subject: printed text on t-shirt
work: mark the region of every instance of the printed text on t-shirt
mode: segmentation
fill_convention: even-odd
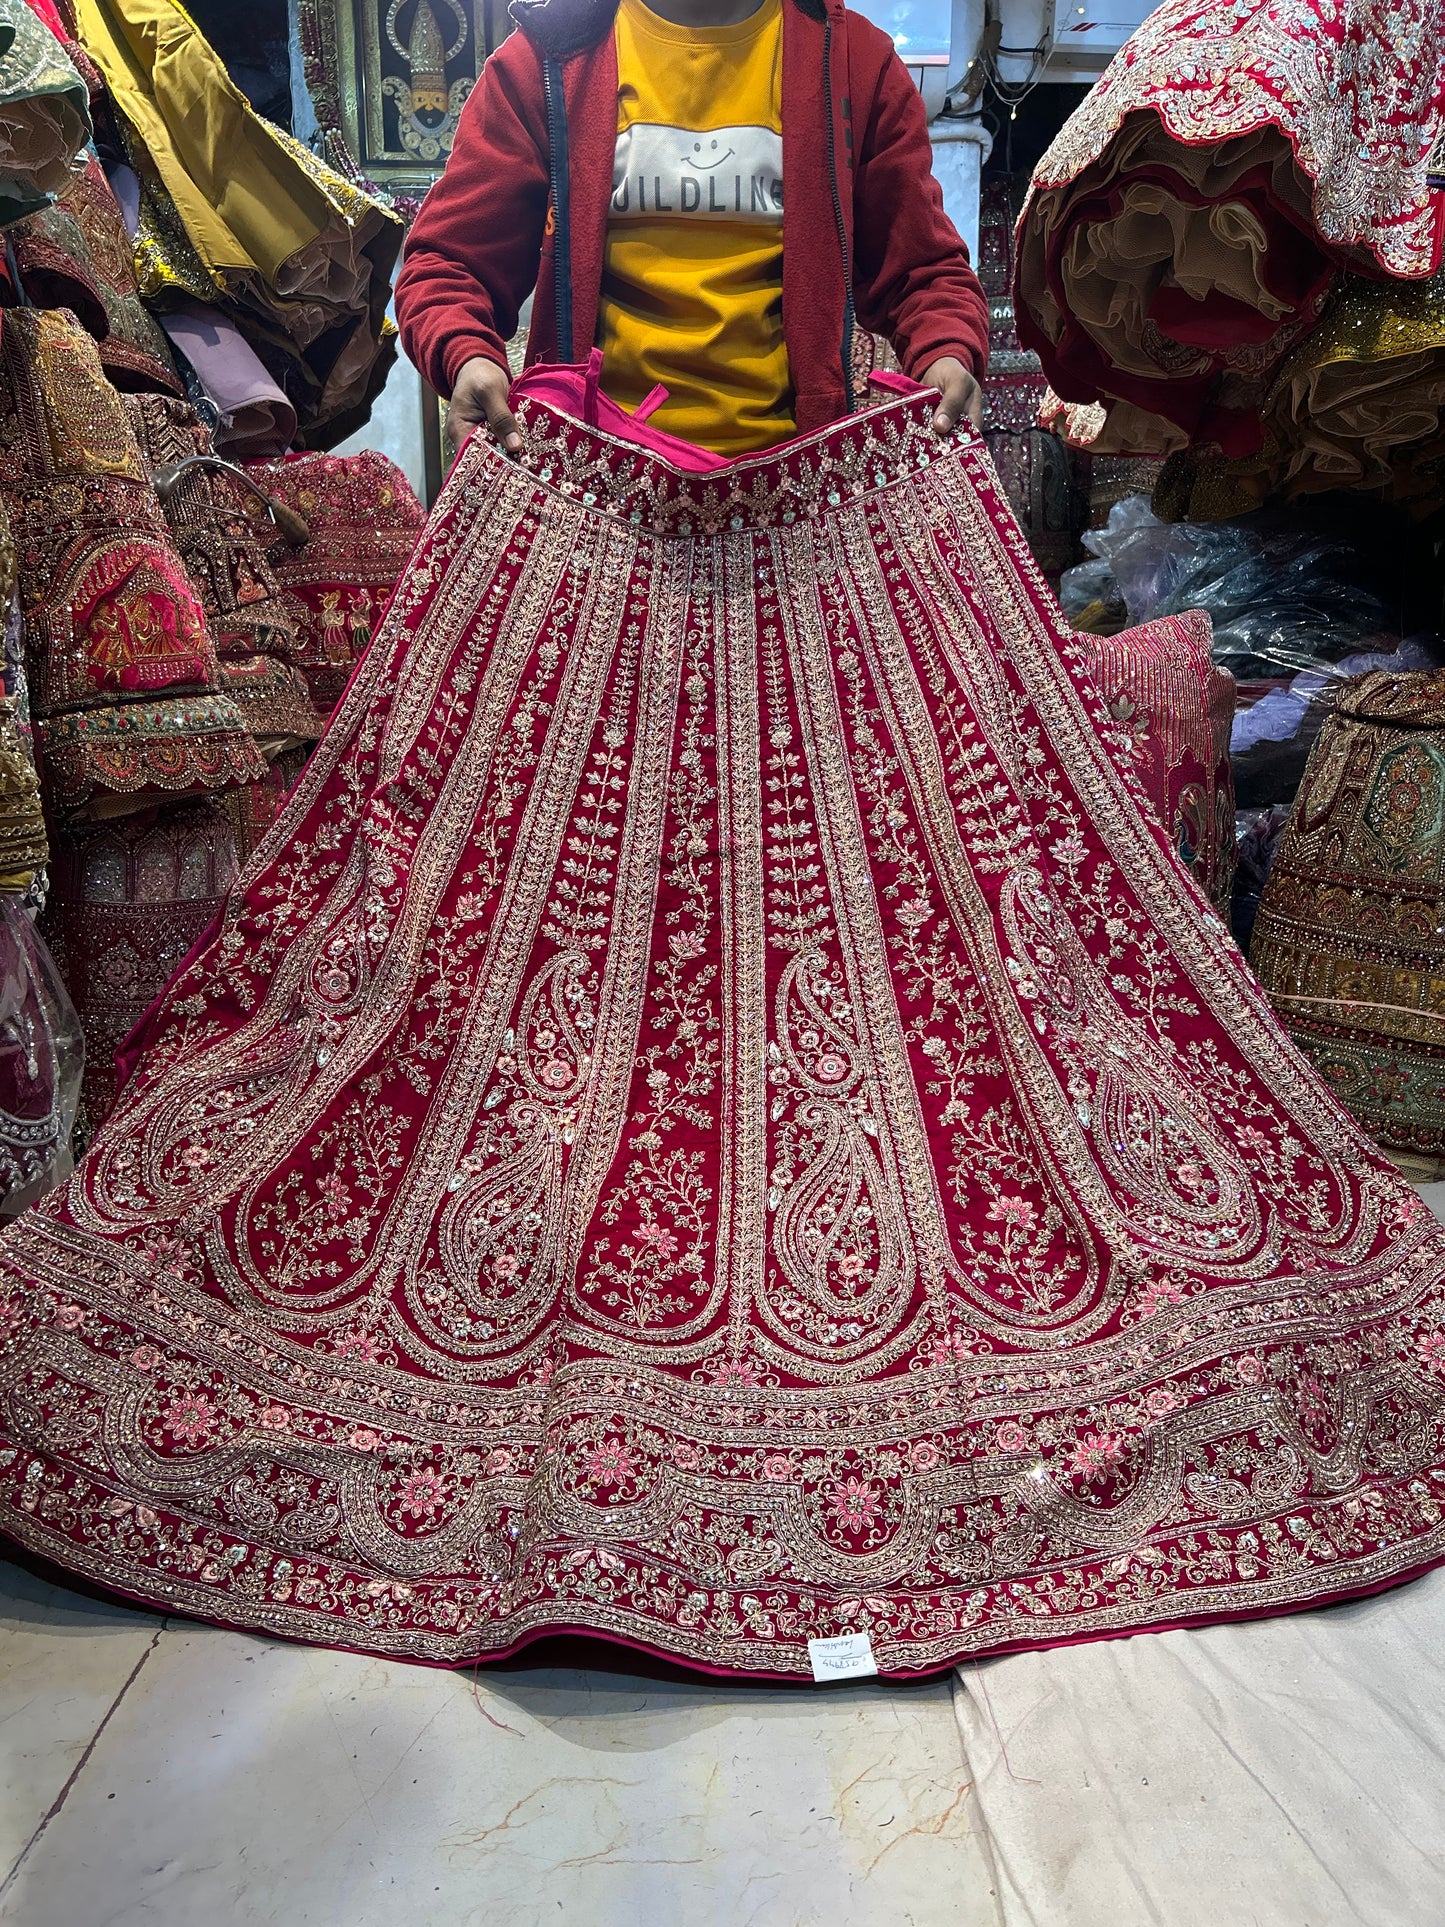
[[[783,204],[782,138],[775,130],[758,126],[734,126],[700,131],[650,123],[635,123],[617,134],[611,216],[617,218],[674,215],[777,223],[781,220]]]

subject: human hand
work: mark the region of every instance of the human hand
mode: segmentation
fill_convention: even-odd
[[[458,371],[447,413],[447,433],[454,446],[459,447],[476,427],[484,427],[507,453],[519,453],[523,445],[520,428],[508,405],[510,375],[497,363],[484,355],[467,360]]]
[[[983,414],[983,393],[977,378],[956,357],[943,357],[930,364],[921,377],[923,386],[940,390],[940,402],[933,419],[933,428],[940,437],[946,437],[965,415],[976,431],[981,429]]]

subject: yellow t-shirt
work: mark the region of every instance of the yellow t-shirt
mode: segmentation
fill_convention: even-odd
[[[771,446],[794,432],[793,398],[782,324],[781,0],[768,0],[741,24],[703,29],[674,26],[638,0],[620,0],[615,26],[619,86],[613,193],[608,222],[597,336],[604,355],[602,385],[612,398],[631,410],[660,382],[669,396],[652,418],[659,427],[720,454],[734,455]]]

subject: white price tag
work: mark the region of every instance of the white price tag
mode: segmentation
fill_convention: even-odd
[[[819,1683],[876,1675],[878,1670],[868,1633],[859,1632],[834,1637],[809,1639],[808,1648],[815,1681]]]

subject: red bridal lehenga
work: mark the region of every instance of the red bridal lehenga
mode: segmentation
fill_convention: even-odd
[[[1255,457],[1277,427],[1292,442],[1307,431],[1280,419],[1280,388],[1313,353],[1306,339],[1321,321],[1336,339],[1333,359],[1386,359],[1372,313],[1403,300],[1400,335],[1420,332],[1420,312],[1410,287],[1439,272],[1445,231],[1445,11],[1440,0],[1163,0],[1126,43],[1036,167],[1017,232],[1016,318],[1020,341],[1039,354],[1047,380],[1076,410],[1057,411],[1094,451],[1157,454],[1212,444],[1230,457]],[[1355,374],[1354,442],[1372,410],[1380,434],[1378,386]],[[1411,413],[1390,393],[1383,408],[1407,442]]]
[[[939,444],[916,394],[733,466],[695,465],[560,414],[532,395],[522,461],[469,443],[330,730],[210,932],[148,1017],[125,1094],[74,1177],[0,1240],[4,1328],[0,1522],[32,1551],[141,1600],[246,1628],[438,1662],[500,1655],[549,1630],[597,1633],[719,1671],[807,1676],[809,1638],[865,1630],[885,1674],[940,1667],[966,1653],[1284,1609],[1384,1586],[1445,1557],[1445,1236],[1289,1044],[1223,928],[1139,803],[1123,739],[1033,562],[977,439]]]

